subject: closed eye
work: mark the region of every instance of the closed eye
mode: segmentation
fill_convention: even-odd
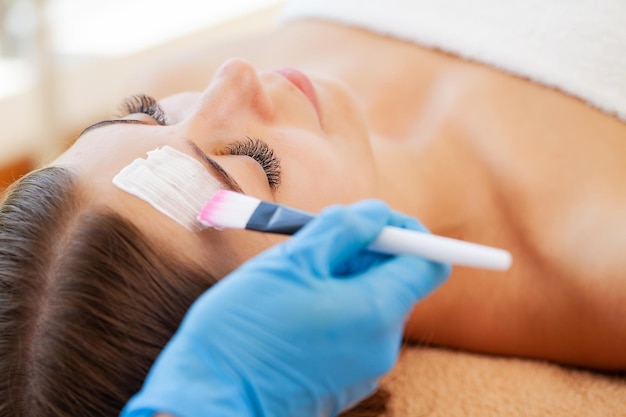
[[[122,114],[118,117],[124,117],[132,114],[141,113],[145,114],[151,117],[160,125],[167,125],[166,113],[156,99],[146,94],[138,94],[125,99],[120,108]]]
[[[242,155],[247,156],[255,160],[261,167],[264,171],[266,175],[268,183],[274,191],[279,187],[281,180],[281,167],[280,160],[271,147],[263,140],[256,138],[245,137],[247,139],[229,144],[225,148],[226,153],[230,155]]]

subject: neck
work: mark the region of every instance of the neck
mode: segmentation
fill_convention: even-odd
[[[431,232],[451,236],[460,236],[464,234],[470,218],[480,218],[484,216],[485,201],[490,195],[486,186],[485,175],[468,148],[461,140],[439,136],[429,141],[416,142],[409,140],[401,141],[375,136],[372,141],[378,165],[380,197],[395,209],[418,218]]]

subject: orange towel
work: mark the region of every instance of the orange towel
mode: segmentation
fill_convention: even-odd
[[[399,362],[392,372],[382,380],[382,384],[392,395],[386,417],[497,417],[536,416],[546,417],[557,416],[626,416],[626,376],[616,376],[563,367],[539,361],[496,357],[427,347],[409,347],[404,349]]]

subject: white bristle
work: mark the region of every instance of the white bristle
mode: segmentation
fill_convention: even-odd
[[[222,189],[216,192],[212,198],[206,203],[200,212],[197,219],[205,225],[220,228],[233,228],[244,229],[253,214],[261,202],[260,200],[246,195]]]

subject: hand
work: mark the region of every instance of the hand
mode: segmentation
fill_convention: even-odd
[[[443,282],[450,270],[448,266],[409,256],[392,257],[369,252],[364,248],[388,225],[424,230],[417,221],[389,210],[382,202],[366,201],[346,208],[334,207],[326,210],[293,237],[250,260],[210,289],[194,303],[177,332],[155,363],[141,391],[129,403],[121,415],[125,417],[149,416],[158,411],[182,417],[212,416],[334,416],[375,391],[379,378],[391,369],[398,357],[404,323],[413,305]]]

